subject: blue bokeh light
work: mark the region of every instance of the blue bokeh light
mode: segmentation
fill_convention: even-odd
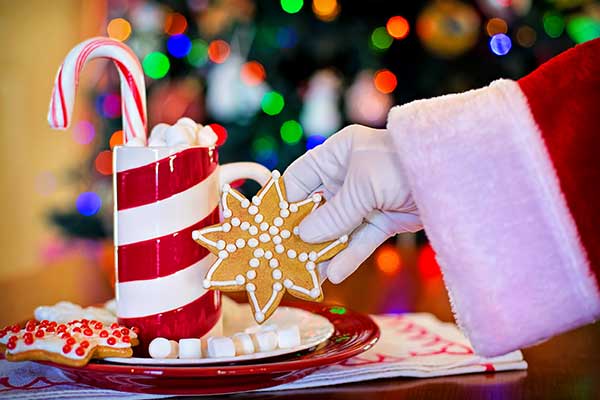
[[[192,47],[191,41],[186,35],[182,34],[170,36],[167,42],[167,50],[173,57],[178,58],[182,58],[186,56],[190,51]]]
[[[325,136],[317,135],[313,135],[309,137],[308,137],[306,141],[306,150],[309,150],[321,144],[327,139]]]
[[[78,197],[76,201],[76,207],[79,213],[85,216],[91,216],[96,214],[100,210],[102,203],[101,199],[97,193],[91,192],[82,192]]]
[[[297,44],[298,40],[298,35],[294,28],[288,27],[281,27],[277,32],[276,37],[277,43],[280,48],[292,48]]]
[[[495,54],[499,56],[503,56],[507,54],[510,50],[512,46],[511,38],[504,34],[500,33],[492,36],[489,44],[491,51]]]
[[[272,151],[266,151],[264,152],[260,152],[262,153],[256,155],[255,160],[256,161],[264,166],[270,170],[275,169],[279,161],[277,153]]]

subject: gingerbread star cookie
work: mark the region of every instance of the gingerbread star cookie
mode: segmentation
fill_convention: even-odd
[[[321,301],[323,297],[318,275],[317,264],[331,258],[347,246],[348,236],[344,235],[336,240],[319,244],[310,244],[302,241],[298,234],[298,225],[304,217],[321,205],[324,201],[320,194],[314,194],[305,200],[293,203],[287,201],[284,183],[279,171],[272,171],[272,177],[251,201],[228,185],[223,186],[221,204],[224,221],[220,224],[204,228],[193,232],[193,239],[218,257],[207,273],[203,286],[208,289],[227,291],[246,291],[253,311],[255,320],[259,323],[266,321],[278,306],[286,290],[295,297],[311,301]]]

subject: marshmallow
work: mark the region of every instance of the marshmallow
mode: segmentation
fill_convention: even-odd
[[[152,358],[177,358],[179,352],[178,345],[176,341],[166,339],[166,338],[159,337],[152,340],[150,344],[148,349],[149,353]]]
[[[196,359],[202,357],[201,348],[201,340],[196,338],[189,338],[185,339],[179,339],[179,359]]]
[[[262,332],[257,332],[250,335],[252,339],[256,352],[264,352],[271,351],[276,349],[278,344],[278,334],[274,331],[260,331]]]
[[[169,125],[164,123],[160,123],[153,127],[148,142],[148,146],[153,147],[157,147],[166,146],[165,136],[165,132],[169,127]]]
[[[277,330],[277,325],[275,324],[266,324],[262,325],[256,325],[249,327],[244,330],[244,332],[250,334],[260,332],[264,332],[273,331]]]
[[[196,137],[196,144],[200,146],[206,147],[210,147],[215,146],[218,139],[218,137],[214,131],[210,126],[205,126],[197,130]]]
[[[301,345],[300,331],[297,325],[293,325],[285,328],[279,329],[277,330],[278,344],[279,348],[285,349],[286,348],[290,348]]]
[[[195,132],[197,129],[199,125],[195,121],[188,117],[182,117],[177,121],[175,125],[179,125],[190,128],[191,129]]]
[[[252,339],[250,335],[246,333],[237,333],[232,336],[232,338],[235,348],[236,355],[243,355],[250,354],[254,353],[254,345]]]
[[[211,337],[207,339],[207,354],[209,358],[235,357],[236,353],[234,343],[232,339],[228,337]]]
[[[166,128],[165,133],[165,141],[168,146],[186,146],[193,145],[195,141],[195,130],[188,126],[184,125],[176,125],[178,124]]]

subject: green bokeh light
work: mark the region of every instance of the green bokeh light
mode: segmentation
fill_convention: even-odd
[[[303,0],[280,0],[281,6],[284,11],[288,13],[293,14],[298,12],[302,9],[303,5]]]
[[[152,52],[145,57],[142,64],[145,74],[150,77],[154,79],[160,79],[164,77],[168,72],[170,68],[170,63],[168,57],[164,54],[160,52]]]
[[[388,33],[385,27],[377,27],[372,33],[370,38],[372,46],[380,50],[384,50],[390,47],[393,41],[393,39]]]
[[[261,102],[261,107],[264,112],[269,115],[275,115],[279,114],[282,110],[285,104],[283,96],[279,93],[275,91],[265,93]]]
[[[301,124],[294,120],[289,120],[284,122],[280,130],[281,137],[284,142],[290,144],[295,144],[299,142],[303,135],[303,130]]]
[[[277,146],[276,139],[271,136],[263,135],[256,138],[252,143],[251,147],[252,153],[255,158],[274,152]]]
[[[565,22],[563,18],[560,14],[553,12],[548,12],[544,14],[543,23],[544,29],[547,35],[552,38],[557,38],[561,36],[564,30],[565,26]]]
[[[346,312],[347,311],[345,307],[337,306],[333,307],[331,307],[329,311],[333,314],[344,315]]]
[[[588,16],[578,16],[571,19],[570,20],[567,25],[567,32],[570,38],[575,42],[579,44],[600,37],[600,20],[598,20]]]
[[[196,67],[200,67],[205,64],[208,60],[208,44],[204,41],[200,39],[192,40],[192,46],[190,51],[186,57],[187,61],[192,65]]]

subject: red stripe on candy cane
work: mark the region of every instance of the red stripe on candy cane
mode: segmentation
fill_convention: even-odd
[[[209,215],[202,220],[178,232],[169,235],[117,247],[118,257],[118,281],[121,283],[133,281],[153,279],[170,275],[187,267],[201,260],[209,254],[208,250],[196,243],[192,238],[192,231],[219,223],[220,217],[220,212],[217,206]],[[154,267],[160,265],[159,269]]]
[[[61,102],[62,115],[63,119],[63,125],[61,126],[65,127],[68,126],[68,119],[66,109],[65,101],[63,93],[62,84],[62,73],[63,71],[62,64],[59,71],[58,82],[58,87],[59,95]]]
[[[156,202],[167,198],[184,191],[200,183],[210,176],[218,166],[217,153],[206,148],[190,148],[150,164],[118,172],[116,176],[117,210],[123,210]]]

